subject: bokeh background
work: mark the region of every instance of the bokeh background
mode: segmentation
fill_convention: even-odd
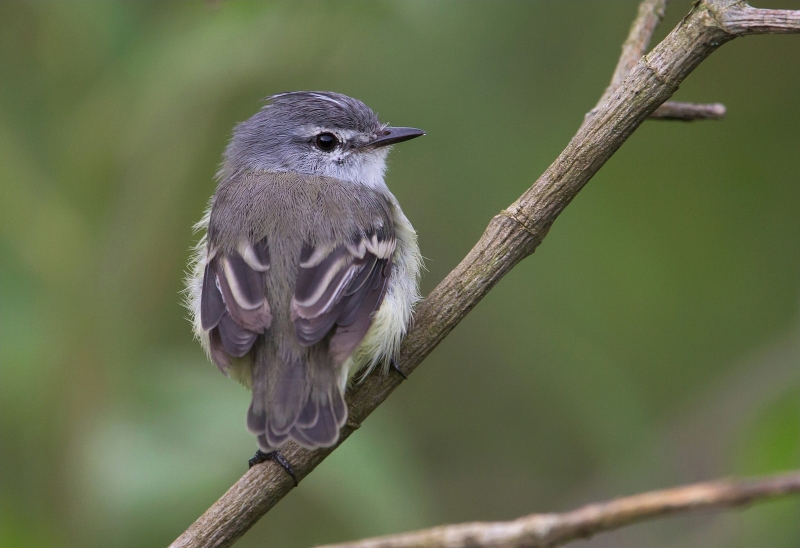
[[[418,231],[428,270],[421,283],[425,294],[465,255],[493,216],[523,192],[558,154],[606,86],[637,5],[637,1],[208,2],[0,2],[0,548],[166,546],[242,474],[256,446],[243,425],[249,393],[217,372],[193,340],[180,294],[188,251],[198,237],[191,230],[215,187],[214,172],[233,125],[254,113],[268,94],[295,89],[334,90],[360,98],[391,123],[423,127],[429,134],[392,152],[388,181]],[[594,500],[722,476],[766,473],[800,467],[800,36],[764,36],[737,40],[718,51],[685,82],[676,99],[724,102],[730,113],[722,122],[646,122],[561,216],[540,249],[505,278],[363,427],[239,542],[239,547],[302,547],[459,521],[511,519],[534,511],[560,511]],[[576,546],[732,547],[800,545],[800,503],[786,499],[731,513],[672,518],[577,542]],[[689,10],[689,0],[673,1],[659,38]],[[764,0],[762,7],[800,8],[797,1]]]

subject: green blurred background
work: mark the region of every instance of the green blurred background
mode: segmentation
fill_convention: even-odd
[[[425,128],[429,135],[392,152],[388,181],[417,229],[428,269],[421,284],[425,294],[467,253],[491,217],[521,194],[560,152],[606,85],[638,2],[552,0],[520,2],[53,2],[0,2],[0,547],[149,547],[167,545],[243,473],[256,444],[243,425],[249,393],[217,372],[194,341],[180,303],[184,266],[196,237],[191,231],[214,188],[214,172],[233,125],[255,113],[265,95],[294,89],[333,90],[361,98],[389,122]],[[676,99],[725,102],[730,111],[725,121],[696,123],[646,122],[560,217],[540,249],[505,278],[364,426],[240,541],[238,546],[301,547],[458,521],[509,519],[535,511],[563,510],[589,501],[720,476],[768,473],[800,466],[800,36],[764,36],[737,40],[718,51],[685,82]],[[795,547],[800,543],[800,503],[788,499],[737,512],[675,518],[607,534],[576,546]],[[688,10],[691,2],[675,0],[657,37],[662,37]],[[800,8],[798,1],[763,0],[762,7]]]

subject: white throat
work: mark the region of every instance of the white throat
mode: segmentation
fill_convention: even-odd
[[[352,183],[362,185],[377,190],[382,190],[387,188],[384,181],[384,176],[386,169],[386,159],[389,151],[387,147],[363,152],[350,153],[340,158],[332,157],[333,161],[318,165],[316,174],[328,176]]]

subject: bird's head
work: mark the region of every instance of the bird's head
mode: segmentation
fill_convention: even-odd
[[[361,101],[334,92],[288,92],[269,97],[265,106],[255,115],[235,128],[233,137],[226,151],[224,165],[221,172],[223,177],[248,170],[298,173],[332,177],[342,180],[374,187],[382,185],[388,146],[423,135],[423,131],[415,128],[391,127],[381,123],[375,113]]]

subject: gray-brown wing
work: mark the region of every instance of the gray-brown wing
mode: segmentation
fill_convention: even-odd
[[[373,315],[380,305],[387,286],[391,269],[391,259],[396,245],[393,230],[372,229],[357,235],[349,243],[330,248],[306,246],[302,251],[295,291],[291,305],[291,312],[297,338],[302,345],[311,346],[330,336],[329,352],[334,365],[341,365],[352,353],[362,341],[371,323]]]
[[[341,367],[362,341],[383,298],[388,283],[395,243],[392,225],[388,229],[372,229],[354,236],[349,243],[326,247],[307,246],[302,249],[291,311],[295,334],[301,345],[314,348],[311,354],[315,357],[307,363],[286,364],[278,378],[269,408],[254,399],[248,414],[248,426],[258,437],[261,450],[276,448],[290,437],[308,449],[330,446],[335,443],[347,416],[341,385]],[[256,386],[262,381],[257,377]]]
[[[290,305],[295,334],[301,345],[312,348],[303,360],[293,356],[265,357],[269,361],[256,368],[254,375],[253,398],[248,414],[248,429],[258,437],[260,448],[264,451],[274,450],[290,438],[308,449],[330,446],[335,443],[347,416],[341,383],[342,365],[363,339],[371,323],[374,311],[379,307],[388,282],[395,242],[392,231],[371,230],[353,237],[350,243],[327,247],[306,246],[301,253],[294,295]]]
[[[265,294],[264,274],[269,268],[269,248],[266,239],[254,244],[245,245],[239,250],[224,254],[220,253],[214,254],[206,264],[201,296],[201,324],[203,329],[209,332],[211,358],[224,373],[228,369],[231,357],[242,357],[250,351],[257,337],[270,327],[272,319],[270,307]]]

